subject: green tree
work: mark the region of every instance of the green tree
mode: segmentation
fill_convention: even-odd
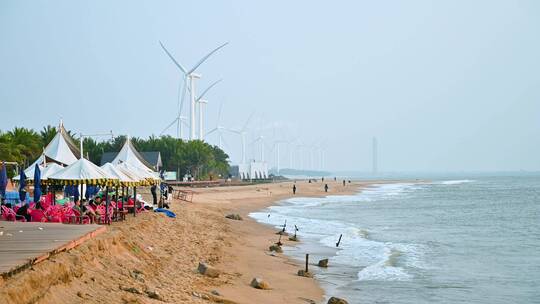
[[[40,131],[40,134],[42,142],[43,147],[44,147],[53,139],[57,132],[57,128],[55,126],[48,125],[45,127]]]

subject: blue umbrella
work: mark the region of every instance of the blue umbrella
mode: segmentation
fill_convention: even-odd
[[[27,178],[25,174],[24,170],[21,170],[20,175],[20,181],[19,194],[20,202],[25,201],[26,197],[26,189],[25,191],[26,184],[26,180]]]
[[[37,203],[40,201],[41,193],[42,195],[41,186],[41,174],[39,166],[36,163],[35,167],[34,176],[34,202]]]
[[[2,162],[2,166],[0,172],[0,196],[1,198],[5,198],[7,183],[7,173],[6,169],[5,164],[6,163]]]

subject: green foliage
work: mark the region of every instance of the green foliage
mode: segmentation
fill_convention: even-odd
[[[187,173],[191,173],[195,177],[199,179],[215,178],[220,175],[227,176],[229,168],[228,155],[217,147],[198,140],[190,141],[184,141],[168,136],[151,136],[147,139],[137,138],[132,138],[132,143],[138,151],[159,151],[162,157],[163,167],[166,171],[176,171],[180,177]],[[57,128],[49,125],[45,127],[38,133],[30,129],[16,127],[12,130],[4,133],[0,132],[0,160],[15,161],[25,167],[39,157],[45,147],[56,134]],[[126,136],[118,136],[108,141],[97,141],[92,138],[85,138],[83,142],[85,157],[99,166],[104,152],[119,152],[126,140]],[[78,146],[79,140],[74,140]]]

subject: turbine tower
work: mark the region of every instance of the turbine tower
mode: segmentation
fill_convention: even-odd
[[[200,59],[192,68],[188,70],[177,61],[165,47],[160,40],[160,44],[162,48],[168,56],[178,68],[182,71],[184,78],[185,83],[183,87],[187,87],[187,82],[189,82],[190,94],[190,139],[192,140],[196,139],[196,124],[195,113],[196,101],[195,84],[195,80],[201,78],[201,75],[195,73],[198,67],[208,59],[212,55],[220,49],[227,45],[229,43],[227,42],[221,45],[213,50],[205,56]],[[183,100],[185,93],[185,89],[182,95],[182,99],[179,113],[181,112],[181,108],[183,104]],[[180,125],[180,116],[179,114],[176,120]]]
[[[241,139],[242,151],[242,164],[245,164],[246,162],[246,139],[247,127],[254,113],[252,113],[242,128],[238,130],[233,129],[229,129],[229,131],[230,131],[239,135],[240,135]]]
[[[223,137],[222,133],[224,130],[228,130],[225,127],[221,126],[221,116],[223,103],[221,103],[220,106],[218,114],[217,123],[215,128],[209,131],[206,135],[209,135],[215,132],[218,132],[218,147],[222,150],[223,150],[223,146],[222,148],[223,142]]]
[[[222,79],[220,79],[211,84],[197,99],[196,101],[199,107],[199,138],[202,142],[204,139],[204,110],[205,104],[209,103],[208,102],[207,100],[202,99],[208,91],[218,83],[222,81]]]

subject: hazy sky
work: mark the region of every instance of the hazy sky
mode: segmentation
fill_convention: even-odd
[[[303,145],[324,142],[326,170],[371,170],[371,137],[379,139],[380,170],[389,171],[540,170],[540,1],[489,1],[203,1],[173,1],[0,1],[0,131],[22,126],[40,129],[47,124],[56,124],[62,116],[68,129],[90,133],[108,131],[135,136],[158,134],[175,116],[180,74],[158,45],[160,39],[184,66],[190,66],[211,49],[226,41],[231,43],[201,67],[202,78],[198,84],[201,89],[220,77],[224,79],[208,96],[207,119],[209,129],[215,127],[219,103],[224,102],[222,121],[223,126],[239,128],[253,110],[257,112],[251,130],[276,124],[276,131],[264,131],[267,140],[298,138]],[[238,136],[227,134],[225,148],[234,162],[240,159]],[[281,148],[282,166],[288,166],[287,148]],[[275,154],[268,150],[265,157],[273,159]],[[249,136],[250,143],[259,133],[253,132]],[[249,157],[257,152],[249,148]],[[207,139],[216,144],[215,136]]]

